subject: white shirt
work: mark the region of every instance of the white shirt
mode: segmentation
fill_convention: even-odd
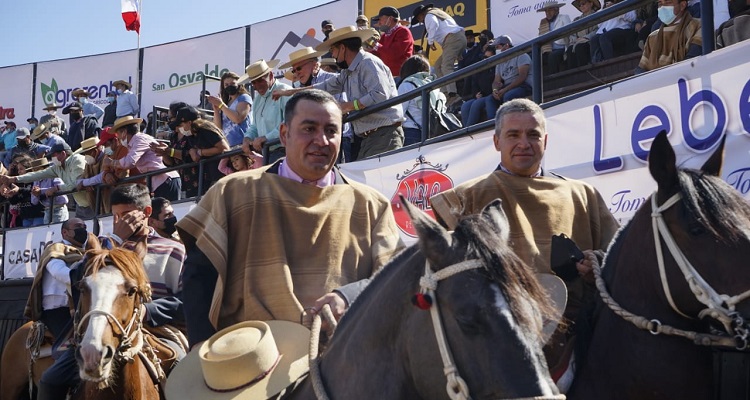
[[[632,29],[632,24],[636,19],[636,11],[630,11],[626,13],[618,16],[609,20],[603,22],[599,25],[599,29],[597,30],[597,34],[601,34],[607,31],[615,29]]]
[[[428,43],[430,46],[436,42],[442,45],[446,38],[449,34],[462,32],[463,28],[457,25],[454,19],[450,18],[445,20],[442,20],[429,12],[425,14],[424,24],[427,31]]]
[[[70,286],[70,268],[63,260],[57,259],[51,259],[46,265],[43,272],[42,283],[42,291],[43,295],[42,304],[43,310],[51,310],[57,308],[68,306],[68,293]],[[63,238],[63,244],[70,246],[73,244]]]

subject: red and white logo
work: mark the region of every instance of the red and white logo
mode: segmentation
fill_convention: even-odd
[[[426,160],[424,156],[420,156],[411,169],[405,171],[403,175],[397,173],[396,178],[399,182],[395,193],[391,199],[391,203],[396,222],[402,232],[412,237],[416,237],[416,232],[409,217],[400,202],[399,195],[403,196],[413,204],[430,215],[435,218],[429,199],[433,196],[443,191],[451,189],[454,187],[452,179],[443,172],[447,170],[448,165],[443,166],[439,164],[434,165]]]

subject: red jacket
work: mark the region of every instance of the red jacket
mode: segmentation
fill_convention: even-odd
[[[380,40],[376,49],[371,52],[380,58],[390,69],[394,77],[398,77],[400,73],[400,69],[406,59],[412,56],[414,40],[410,30],[400,24],[386,33],[381,35]]]

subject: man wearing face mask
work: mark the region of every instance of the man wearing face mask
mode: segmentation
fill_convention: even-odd
[[[47,178],[59,178],[64,182],[51,188],[46,196],[52,196],[57,192],[73,190],[84,171],[86,163],[85,158],[79,154],[73,154],[70,149],[58,144],[52,147],[49,152],[53,166],[39,171],[30,172],[16,177],[0,176],[0,183],[17,183],[15,182],[27,183],[36,181]],[[90,206],[86,193],[78,192],[72,195],[77,203],[76,216],[80,217],[79,213],[85,213]]]
[[[83,114],[85,116],[90,116],[97,120],[103,116],[104,110],[100,107],[89,100],[90,95],[88,91],[84,89],[76,89],[71,94],[82,104]]]
[[[90,116],[84,116],[82,104],[76,101],[63,108],[62,114],[69,114],[70,124],[70,128],[68,134],[67,142],[71,149],[74,151],[79,150],[82,140],[98,136],[101,130],[96,119]]]
[[[378,14],[379,21],[379,25],[383,30],[383,34],[378,42],[373,49],[372,53],[380,58],[390,70],[393,77],[399,77],[401,67],[406,60],[412,56],[414,40],[410,30],[400,24],[400,15],[398,10],[393,7],[383,7]]]
[[[645,44],[640,62],[636,69],[636,73],[648,71],[688,59],[702,54],[702,37],[700,20],[692,17],[688,10],[688,2],[684,0],[658,0],[658,18],[663,24],[660,28],[649,35]]]
[[[42,109],[48,113],[39,118],[39,123],[45,125],[50,128],[52,134],[56,134],[65,139],[67,138],[67,127],[65,121],[61,117],[57,115],[57,109],[60,108],[56,103],[48,104]]]
[[[36,126],[31,134],[31,140],[39,143],[49,147],[53,147],[54,145],[59,144],[69,148],[67,144],[64,139],[57,135],[51,133],[51,129],[44,124]]]
[[[5,121],[5,130],[0,138],[3,144],[3,150],[0,154],[0,162],[1,160],[6,168],[8,168],[10,163],[6,163],[6,158],[10,153],[13,148],[17,146],[16,127],[16,123],[13,121]]]
[[[104,128],[101,133],[99,143],[88,143],[82,144],[82,148],[87,148],[88,150],[83,152],[86,162],[86,166],[83,174],[81,178],[77,180],[77,190],[80,191],[86,189],[87,196],[92,209],[96,204],[96,190],[92,187],[103,183],[110,185],[115,183],[120,179],[117,175],[103,166],[105,156],[112,156],[114,152],[112,148],[118,142],[117,135],[108,128]],[[111,212],[110,202],[109,204],[112,186],[104,186],[100,188],[100,212],[105,214]]]
[[[102,128],[110,127],[113,126],[116,119],[117,97],[117,92],[111,91],[107,93],[106,98],[108,103],[104,110],[104,116],[102,120]]]
[[[176,232],[177,231],[176,226],[177,218],[174,214],[174,210],[170,201],[164,198],[157,197],[152,199],[151,203],[152,207],[152,213],[148,221],[149,226],[153,227],[157,235],[163,238],[172,239],[181,242]]]
[[[4,162],[5,165],[9,165],[13,158],[21,154],[27,154],[33,159],[35,159],[45,155],[51,150],[48,146],[39,144],[31,140],[31,135],[27,128],[23,127],[17,129],[15,133],[17,144],[6,154]]]
[[[33,132],[33,130],[37,127],[39,123],[37,118],[33,117],[31,117],[27,119],[27,123],[29,123],[29,125],[28,129]]]
[[[137,96],[130,90],[132,86],[129,82],[122,80],[118,80],[112,83],[116,90],[117,94],[116,117],[119,118],[126,116],[136,116],[139,112],[139,106]]]

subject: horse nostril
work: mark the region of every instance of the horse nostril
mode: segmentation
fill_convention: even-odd
[[[105,360],[109,360],[113,358],[114,354],[114,350],[112,346],[106,346],[105,351],[105,353],[103,359]]]

